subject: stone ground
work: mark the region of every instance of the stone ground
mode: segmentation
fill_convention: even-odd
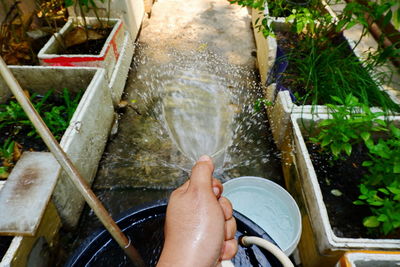
[[[160,81],[174,79],[178,69],[206,65],[205,71],[222,79],[236,96],[231,105],[237,114],[238,129],[244,129],[237,133],[228,154],[229,163],[220,179],[225,180],[234,177],[249,175],[266,177],[282,183],[280,160],[272,141],[264,114],[252,114],[254,100],[262,94],[258,84],[258,78],[255,68],[255,46],[250,17],[247,8],[231,5],[225,0],[201,0],[196,1],[174,0],[160,0],[154,3],[150,17],[144,20],[138,43],[125,90],[125,99],[129,106],[121,111],[118,130],[108,143],[93,186],[95,192],[113,216],[136,205],[168,197],[171,191],[185,181],[188,175],[181,166],[189,164],[170,139],[160,123],[156,102],[162,97],[154,93]],[[62,237],[62,242],[66,243],[66,255],[80,243],[95,228],[101,225],[87,206],[80,221],[78,236],[67,234]],[[210,83],[211,76],[198,78]]]

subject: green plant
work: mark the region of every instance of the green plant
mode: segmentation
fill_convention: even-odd
[[[350,94],[343,100],[332,95],[332,99],[340,105],[328,104],[327,105],[331,112],[331,118],[322,121],[318,123],[319,133],[315,136],[308,139],[312,142],[320,145],[323,150],[328,150],[334,157],[334,159],[339,159],[343,152],[349,156],[351,155],[353,145],[369,139],[372,131],[386,131],[386,122],[378,117],[385,114],[382,112],[372,112],[368,106],[359,102],[357,98]]]
[[[299,87],[301,98],[297,99],[300,104],[311,104],[315,105],[328,103],[332,103],[331,95],[344,99],[347,95],[352,94],[358,98],[363,103],[370,106],[379,106],[386,110],[400,111],[399,106],[392,101],[378,86],[388,82],[391,78],[390,74],[383,71],[376,70],[376,62],[372,58],[364,62],[360,62],[356,56],[352,54],[345,41],[338,45],[329,45],[324,49],[320,49],[320,45],[313,39],[304,39],[296,41],[296,49],[293,49],[287,56],[287,60],[291,63],[288,69],[285,73],[285,77],[293,83],[287,86],[294,90]]]
[[[10,169],[13,165],[14,150],[15,142],[10,139],[12,138],[8,138],[3,144],[0,148],[0,158],[1,162],[0,171],[0,179],[4,179],[8,177],[9,171]]]
[[[383,234],[386,235],[395,230],[400,228],[400,185],[398,181],[394,181],[393,183],[387,186],[376,189],[372,187],[369,187],[364,184],[360,184],[360,189],[361,195],[359,196],[359,200],[355,200],[354,204],[359,205],[368,205],[371,207],[371,211],[373,215],[367,217],[363,219],[363,226],[370,228],[376,228],[380,229]]]
[[[60,139],[63,133],[68,126],[69,122],[73,115],[78,105],[83,92],[79,92],[75,97],[72,97],[67,89],[63,89],[62,102],[58,104],[48,103],[55,92],[52,90],[47,91],[45,95],[41,96],[37,94],[33,94],[30,98],[35,108],[58,141]],[[0,105],[0,129],[4,128],[4,127],[13,125],[13,134],[16,135],[23,128],[28,129],[27,136],[32,136],[39,137],[36,131],[20,105],[15,101],[10,101],[9,103]]]
[[[364,177],[368,185],[377,185],[381,184],[388,185],[395,181],[400,181],[400,129],[391,124],[389,127],[390,131],[390,137],[386,139],[381,138],[376,142],[368,135],[364,140],[366,145],[369,151],[370,160],[363,162],[363,166],[368,168],[369,174]]]
[[[392,124],[389,125],[390,135],[386,138],[380,138],[376,141],[369,135],[364,140],[366,147],[368,148],[370,160],[367,160],[362,163],[363,166],[368,168],[368,173],[362,178],[363,182],[360,186],[360,195],[354,204],[359,205],[368,205],[373,215],[367,217],[362,220],[365,227],[372,228],[378,228],[385,235],[400,227],[400,129]]]
[[[274,106],[272,105],[274,104],[270,101],[266,99],[262,98],[258,98],[254,103],[253,107],[256,112],[260,112],[263,106],[266,107]]]

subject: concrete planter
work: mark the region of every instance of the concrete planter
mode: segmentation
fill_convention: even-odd
[[[126,78],[132,58],[134,49],[129,33],[124,30],[123,23],[120,19],[110,19],[109,22],[114,26],[104,45],[99,55],[83,54],[81,55],[59,54],[61,47],[58,40],[62,40],[62,36],[73,29],[75,24],[82,20],[76,19],[70,19],[57,34],[57,40],[53,35],[50,39],[40,51],[38,55],[41,65],[50,66],[70,66],[93,67],[105,68],[105,76],[112,92],[114,103],[118,103],[121,97],[122,91],[125,84]],[[97,18],[87,18],[87,24],[97,24]]]
[[[308,125],[313,122],[328,118],[326,114],[313,115],[299,114],[293,114],[291,117],[290,141],[285,142],[283,146],[283,164],[285,179],[288,188],[292,195],[299,196],[296,200],[303,204],[300,204],[303,217],[303,235],[299,245],[299,248],[303,263],[307,266],[323,266],[334,265],[346,251],[366,249],[373,250],[396,250],[400,249],[400,239],[378,239],[356,238],[347,238],[339,237],[335,235],[330,224],[326,207],[324,203],[322,194],[315,171],[310,158],[304,139],[302,129],[303,125]],[[398,121],[399,117],[393,117]]]
[[[357,252],[348,252],[344,254],[340,261],[335,267],[365,267],[388,266],[398,266],[400,262],[400,252],[388,251],[361,251]]]
[[[60,143],[65,152],[68,154],[84,178],[91,184],[94,177],[109,134],[114,115],[111,97],[104,76],[104,70],[93,68],[55,67],[29,67],[25,66],[21,67],[13,66],[11,69],[23,88],[27,88],[40,93],[52,89],[58,91],[62,91],[64,87],[76,92],[84,88],[85,91],[68,127],[63,136]],[[53,196],[53,200],[62,219],[66,227],[74,227],[77,223],[84,204],[83,198],[66,175],[59,166],[59,178]],[[1,79],[0,81],[0,99],[5,100],[11,97],[11,93]]]

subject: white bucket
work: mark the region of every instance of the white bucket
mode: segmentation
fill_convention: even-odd
[[[223,184],[224,188],[223,195],[231,201],[233,208],[246,216],[262,228],[266,232],[267,232],[287,256],[291,255],[297,246],[301,235],[301,215],[298,206],[293,198],[284,188],[273,182],[264,178],[256,177],[246,176],[233,179]]]

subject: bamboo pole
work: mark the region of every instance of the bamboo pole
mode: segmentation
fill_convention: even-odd
[[[88,204],[93,210],[104,226],[135,265],[140,266],[145,266],[144,262],[138,252],[133,246],[130,241],[123,233],[111,217],[97,197],[95,195],[86,181],[80,174],[68,156],[63,150],[37,112],[28,98],[23,91],[18,82],[1,57],[0,58],[0,71],[1,75],[32,123],[43,140],[58,162],[66,172],[76,187],[85,199]]]

